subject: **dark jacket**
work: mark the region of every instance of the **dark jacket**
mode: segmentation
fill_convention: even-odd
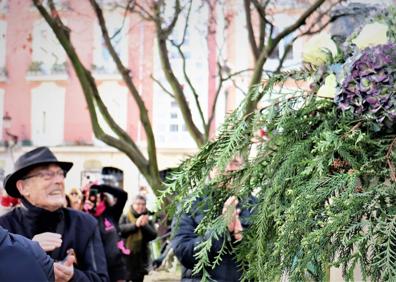
[[[127,268],[127,279],[132,280],[141,279],[144,275],[148,274],[149,269],[150,265],[150,257],[149,242],[155,239],[157,235],[157,233],[153,224],[152,221],[145,225],[140,227],[138,227],[134,224],[130,222],[127,215],[122,215],[119,226],[121,237],[126,238],[130,235],[135,234],[140,229],[142,233],[142,243],[141,248],[139,252],[132,250],[130,255],[125,256]],[[134,215],[137,218],[139,215],[131,208]]]
[[[105,211],[101,215],[97,217],[98,222],[107,262],[110,281],[125,280],[127,271],[124,259],[118,245],[121,239],[118,233],[118,223],[121,216],[128,197],[128,194],[123,190],[106,185],[97,185],[90,187],[98,190],[98,192],[105,192],[114,196],[117,200],[113,206],[106,207]]]
[[[175,254],[183,266],[182,273],[182,281],[184,282],[201,281],[201,275],[192,275],[192,271],[196,262],[194,248],[203,241],[208,240],[207,236],[202,237],[198,236],[194,231],[203,218],[202,212],[198,211],[195,203],[192,214],[182,214],[176,227],[176,219],[172,222],[172,227],[175,232],[172,239],[171,244]],[[232,245],[238,243],[234,241],[230,241],[228,247],[228,251],[223,255],[220,263],[213,269],[209,269],[207,270],[210,276],[214,281],[223,282],[229,282],[240,281],[242,273],[232,252]],[[212,263],[214,258],[221,249],[221,248],[225,239],[221,237],[217,240],[213,240],[211,249],[209,255],[209,259]],[[248,227],[248,220],[251,214],[251,209],[246,208],[242,208],[240,215],[240,219],[242,224],[245,229]]]
[[[67,256],[67,250],[73,248],[76,254],[77,264],[74,268],[74,275],[72,281],[108,281],[107,266],[102,243],[96,219],[89,215],[82,212],[66,208],[62,208],[54,212],[50,212],[46,210],[32,206],[27,201],[23,201],[23,206],[14,209],[0,218],[0,225],[9,230],[10,232],[22,235],[30,239],[35,235],[45,232],[52,232],[62,234],[62,246],[48,253],[55,261],[62,260]]]
[[[34,281],[54,281],[53,261],[40,247],[37,242],[33,242],[25,238],[25,237],[9,233],[8,231],[0,227],[0,256],[1,260],[0,265],[0,281],[13,281],[17,282]]]

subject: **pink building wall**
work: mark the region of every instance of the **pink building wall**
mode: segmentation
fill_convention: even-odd
[[[6,67],[8,74],[8,78],[4,85],[5,92],[4,99],[4,112],[8,112],[12,119],[12,131],[15,135],[30,137],[30,116],[31,112],[30,91],[31,85],[26,79],[26,72],[31,60],[31,44],[32,40],[31,33],[31,29],[34,19],[30,5],[26,5],[26,1],[9,1],[9,10],[6,17],[7,26],[6,33]]]
[[[32,46],[33,26],[36,20],[42,19],[35,7],[29,2],[18,0],[9,0],[8,10],[4,19],[7,23],[6,34],[6,68],[9,76],[5,82],[0,82],[0,88],[5,89],[4,102],[4,113],[8,113],[12,118],[12,126],[11,131],[22,139],[31,140],[32,136],[31,119],[32,89],[38,86],[47,79],[33,81],[26,79],[28,68],[32,61]],[[155,33],[154,26],[150,23],[144,22],[135,15],[129,17],[128,44],[128,62],[134,82],[144,101],[151,117],[153,106],[153,82],[149,76],[153,73],[155,42]],[[93,134],[89,114],[83,93],[78,79],[68,59],[65,59],[68,63],[68,80],[53,80],[57,85],[65,88],[64,139],[64,144],[91,144],[93,140]],[[68,1],[71,10],[67,9],[60,10],[61,17],[72,30],[71,37],[81,60],[88,69],[93,64],[94,36],[94,26],[96,18],[88,1]],[[139,113],[137,106],[128,91],[127,106],[127,130],[134,140],[145,141],[144,131],[140,130]],[[209,110],[213,101],[215,91],[216,55],[216,40],[215,33],[209,34],[208,46],[209,50],[208,55],[209,64],[208,75],[208,94]],[[118,84],[125,86],[123,80],[117,80]],[[98,88],[103,81],[97,80]],[[214,30],[214,21],[210,28]],[[214,126],[210,132],[214,133]]]
[[[42,19],[30,2],[13,0],[9,2],[8,10],[6,16],[0,16],[7,22],[6,35],[6,68],[9,76],[5,82],[0,82],[0,88],[5,89],[4,102],[4,113],[8,113],[12,118],[12,127],[10,131],[22,138],[30,140],[32,132],[31,123],[31,90],[40,85],[42,81],[30,81],[26,79],[28,68],[32,60],[32,41],[33,25],[36,20]],[[142,21],[136,17],[129,17],[128,48],[129,67],[135,84],[142,96],[148,110],[151,116],[153,100],[153,83],[150,77],[153,67],[154,35],[154,29],[152,25]],[[65,87],[66,92],[65,101],[65,113],[64,136],[65,144],[71,144],[92,143],[93,135],[89,114],[83,93],[78,79],[70,63],[66,58],[68,65],[68,81],[57,80],[53,81],[59,86]],[[60,11],[61,17],[72,30],[71,35],[72,41],[76,43],[76,49],[82,62],[89,69],[93,62],[94,37],[94,25],[96,18],[88,1],[68,1],[72,11],[66,9]],[[134,140],[138,137],[139,125],[139,113],[136,104],[128,91],[127,130]],[[125,86],[123,80],[116,80],[119,84]],[[97,79],[98,88],[103,83]],[[84,11],[84,13],[77,13],[73,11]],[[143,134],[140,139],[145,138]]]
[[[65,114],[65,119],[64,138],[66,143],[82,142],[87,142],[88,143],[92,141],[92,129],[89,114],[83,93],[78,79],[70,63],[69,64],[69,79],[66,85]],[[76,13],[65,12],[60,15],[63,16],[67,19],[67,25],[72,29],[71,36],[73,42],[78,42],[76,49],[82,62],[87,68],[92,64],[93,54],[92,55],[94,40],[94,13],[88,1],[70,1],[71,8],[77,11],[82,10],[85,12],[82,16]]]

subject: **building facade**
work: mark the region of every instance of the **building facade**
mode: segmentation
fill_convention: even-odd
[[[3,175],[12,170],[12,163],[20,154],[37,146],[50,146],[58,157],[76,163],[66,181],[68,187],[77,187],[84,184],[86,175],[96,175],[104,165],[117,167],[124,171],[124,182],[126,189],[133,190],[145,182],[132,162],[121,153],[97,140],[94,136],[87,107],[79,81],[71,67],[66,55],[50,28],[30,1],[2,0],[0,8],[0,117],[0,135],[2,143],[0,150],[0,167]],[[196,146],[187,132],[177,105],[168,97],[164,98],[161,89],[155,85],[150,77],[152,75],[162,80],[158,58],[156,48],[153,25],[133,15],[124,17],[122,9],[105,8],[104,13],[109,33],[116,34],[111,40],[122,61],[131,71],[135,84],[144,100],[150,114],[157,141],[159,164],[161,170],[174,166],[196,150]],[[71,36],[80,57],[84,64],[93,73],[100,94],[108,109],[116,121],[144,151],[145,147],[145,136],[142,132],[137,108],[103,43],[101,32],[92,8],[87,1],[56,1],[62,18],[72,31]],[[195,64],[198,71],[193,77],[200,86],[200,90],[208,98],[208,86],[207,63],[201,59],[201,63],[190,61]],[[187,51],[194,52],[198,47],[203,57],[207,57],[207,44],[192,39]]]
[[[0,172],[4,175],[12,170],[12,163],[20,154],[37,146],[50,146],[60,159],[74,162],[75,166],[69,173],[66,183],[68,188],[82,186],[89,176],[93,179],[104,166],[116,167],[124,171],[124,187],[133,194],[145,181],[131,161],[123,154],[97,140],[94,136],[86,103],[80,84],[65,53],[47,24],[30,1],[22,0],[0,0],[0,118]],[[130,69],[134,82],[148,109],[156,138],[160,170],[174,167],[198,149],[187,131],[177,104],[151,77],[167,86],[161,67],[156,45],[154,26],[133,13],[125,17],[123,9],[115,9],[110,7],[103,10],[112,42],[123,63]],[[192,82],[200,94],[199,98],[205,118],[209,115],[216,89],[216,63],[219,58],[219,50],[230,68],[235,71],[252,67],[252,58],[247,39],[245,16],[243,12],[243,1],[231,0],[222,2],[212,0],[213,7],[198,7],[200,1],[193,1],[194,5],[191,20],[198,28],[192,28],[186,35],[183,47]],[[100,94],[109,111],[117,122],[145,152],[146,140],[139,119],[139,111],[107,50],[104,45],[99,26],[89,1],[56,0],[59,12],[66,25],[72,29],[71,38],[83,63],[93,73]],[[242,89],[248,85],[249,77],[248,73],[235,79],[241,87],[228,83],[220,94],[213,129],[220,125],[225,116],[245,97]],[[308,1],[277,1],[273,18],[275,34],[292,23],[306,9]],[[296,40],[284,63],[284,67],[291,68],[300,66],[304,40]],[[293,35],[283,39],[264,67],[270,72],[275,69]],[[176,73],[183,73],[183,62],[176,51],[172,51],[171,60]],[[178,35],[183,34],[183,21],[175,27],[175,41],[179,40]],[[209,19],[215,14],[215,32],[210,32]],[[100,0],[101,4],[118,2],[113,0]],[[187,93],[189,101],[193,103],[193,93]],[[195,119],[200,114],[193,110],[192,114]]]

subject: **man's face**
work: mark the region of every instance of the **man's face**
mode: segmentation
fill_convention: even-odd
[[[22,196],[33,205],[50,211],[54,211],[62,207],[65,202],[64,180],[65,174],[61,167],[55,164],[37,167],[28,172],[23,179],[17,181],[17,187]]]
[[[235,157],[235,158],[231,160],[229,164],[227,166],[225,170],[227,172],[233,172],[239,170],[243,164],[243,160],[239,157]]]
[[[139,214],[141,214],[145,212],[146,210],[146,203],[145,201],[141,199],[137,199],[137,201],[136,199],[132,205],[134,210]]]

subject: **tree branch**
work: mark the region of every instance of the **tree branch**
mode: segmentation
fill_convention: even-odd
[[[263,70],[263,66],[266,61],[268,57],[276,47],[282,39],[296,30],[301,26],[304,25],[308,17],[312,15],[326,0],[316,0],[294,23],[286,28],[273,38],[269,35],[269,40],[267,45],[261,52],[259,58],[256,63],[254,71],[249,85],[249,89],[255,85],[260,82]],[[258,102],[262,97],[263,93],[262,95],[258,95],[256,101],[249,101],[246,105],[246,113],[251,113],[256,107]]]
[[[198,146],[201,146],[204,142],[204,136],[196,126],[192,118],[192,114],[186,98],[181,85],[179,81],[175,75],[170,63],[168,50],[167,43],[168,34],[164,32],[161,26],[160,18],[161,18],[159,5],[158,4],[155,6],[156,12],[155,11],[156,17],[155,22],[157,41],[161,64],[166,78],[173,91],[176,100],[180,108],[184,121],[189,132],[192,137]]]
[[[180,43],[177,43],[172,40],[170,41],[172,45],[176,48],[177,48],[179,54],[182,60],[182,69],[184,78],[189,86],[190,89],[193,95],[196,106],[202,123],[204,129],[206,128],[206,124],[205,117],[204,117],[201,105],[199,101],[199,96],[195,88],[192,83],[191,79],[187,73],[186,59],[184,54],[182,50],[182,45],[184,44],[189,24],[189,20],[192,6],[192,2],[191,0],[188,10],[187,9],[186,22],[183,31],[182,39],[181,39]],[[205,135],[207,135],[207,132],[205,132]]]
[[[188,73],[187,75],[186,59],[184,54],[182,51],[180,46],[176,46],[177,49],[182,59],[182,69],[184,77],[192,92],[196,106],[198,110],[198,112],[204,129],[206,127],[206,123],[204,115],[202,109],[199,99],[199,96],[189,77]],[[205,134],[207,134],[206,131]]]
[[[131,78],[129,69],[125,68],[114,48],[111,42],[105,22],[102,10],[95,0],[89,0],[94,10],[98,20],[101,29],[105,44],[109,52],[125,82],[129,91],[133,97],[139,109],[140,117],[140,121],[141,121],[147,137],[147,151],[149,160],[150,168],[154,174],[158,174],[158,165],[157,161],[155,139],[150,120],[148,116],[148,112],[146,108],[143,100],[139,94]],[[120,130],[119,126],[115,127],[116,132],[123,135],[127,135],[124,131]]]
[[[95,100],[97,103],[100,99],[94,80],[88,70],[82,64],[71,42],[67,27],[63,25],[56,10],[54,5],[51,6],[51,14],[56,18],[54,20],[45,8],[40,0],[32,0],[35,6],[51,28],[61,44],[69,58],[75,70],[83,91],[88,107],[95,136],[107,144],[114,147],[127,154],[129,157],[135,164],[142,173],[150,181],[150,176],[149,178],[147,161],[137,148],[137,146],[132,142],[127,142],[123,140],[119,140],[105,133],[98,122],[95,106]],[[48,2],[51,5],[51,0]]]
[[[162,90],[172,98],[175,98],[172,92],[166,89],[166,87],[158,80],[152,75],[150,76],[152,80],[158,84]]]
[[[276,71],[275,69],[274,73],[279,73],[281,69],[288,54],[292,48],[293,46],[293,42],[295,41],[293,41],[287,45],[281,58],[278,65]]]
[[[253,27],[252,22],[250,5],[251,1],[249,0],[244,0],[244,6],[246,18],[246,24],[248,33],[248,37],[251,50],[255,60],[257,60],[259,56],[259,49],[258,49],[256,41]]]
[[[178,0],[176,0],[175,5],[175,11],[171,22],[167,27],[163,29],[163,33],[167,36],[170,34],[176,25],[178,19],[181,11],[180,5],[180,1]]]
[[[153,15],[146,9],[136,1],[135,5],[139,10],[141,12],[137,12],[143,19],[149,21],[153,21],[155,20],[155,16]]]

